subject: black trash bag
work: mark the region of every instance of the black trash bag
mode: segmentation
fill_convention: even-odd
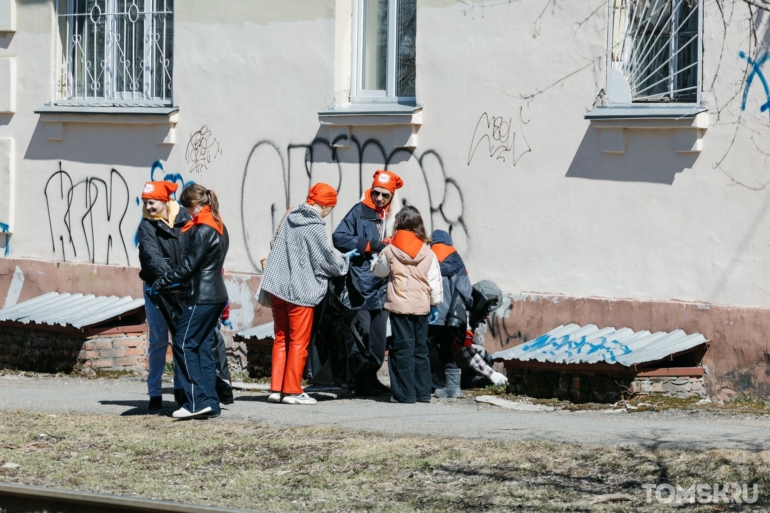
[[[316,384],[332,384],[346,381],[346,350],[354,317],[363,305],[364,300],[354,276],[350,272],[347,276],[330,279],[325,299],[315,308],[314,323],[305,370],[305,378]]]
[[[453,337],[457,339],[464,339],[468,322],[467,309],[464,299],[460,293],[459,290],[455,289],[446,317],[444,325],[446,329],[451,331]]]
[[[176,327],[184,309],[186,300],[186,290],[178,288],[168,290],[161,290],[158,294],[148,295],[153,304],[162,314],[173,337],[176,332]]]

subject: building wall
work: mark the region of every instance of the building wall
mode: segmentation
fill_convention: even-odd
[[[765,157],[770,153],[770,121],[760,107],[768,100],[757,79],[750,86],[744,51],[759,58],[750,39],[753,29],[763,41],[766,17],[751,18],[745,2],[728,0],[730,10],[705,1],[703,96],[711,115],[702,153],[677,154],[673,130],[628,131],[626,154],[612,156],[599,151],[599,132],[584,119],[605,82],[606,8],[584,2],[419,0],[417,24],[417,99],[425,107],[415,152],[393,148],[391,131],[383,128],[354,129],[357,144],[333,154],[328,145],[329,131],[319,123],[317,112],[349,95],[351,0],[188,0],[176,2],[175,25],[174,101],[180,108],[175,145],[157,145],[153,126],[66,124],[64,141],[48,141],[45,125],[33,111],[51,100],[53,87],[54,9],[52,1],[18,0],[17,32],[0,34],[0,57],[16,57],[16,114],[0,114],[0,140],[13,139],[13,146],[0,144],[0,162],[11,162],[16,175],[13,190],[0,191],[0,203],[14,201],[12,235],[0,240],[0,253],[9,258],[137,267],[136,229],[142,213],[138,198],[144,181],[168,176],[184,184],[195,181],[217,191],[232,241],[226,269],[238,273],[258,273],[259,259],[266,256],[272,229],[288,205],[299,204],[312,181],[327,181],[340,189],[340,203],[328,222],[333,227],[357,200],[375,170],[387,165],[407,181],[400,198],[420,208],[432,228],[450,229],[474,279],[494,279],[505,292],[665,301],[674,300],[756,308],[766,305],[770,291],[767,183],[770,179]],[[89,216],[86,190],[99,190]],[[71,190],[73,224],[63,222]]]

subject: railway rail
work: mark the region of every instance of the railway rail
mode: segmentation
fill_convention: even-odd
[[[252,511],[193,505],[173,502],[101,494],[4,483],[0,483],[0,513],[131,513],[135,512],[152,513],[255,513]]]

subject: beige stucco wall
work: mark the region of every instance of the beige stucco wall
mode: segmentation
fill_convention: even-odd
[[[752,86],[745,112],[740,109],[747,63],[737,53],[749,49],[748,9],[738,1],[726,34],[716,4],[707,1],[704,44],[704,89],[712,120],[700,154],[676,154],[673,131],[630,132],[625,155],[607,155],[599,152],[598,133],[583,117],[604,85],[605,9],[583,2],[561,2],[544,10],[548,0],[486,1],[421,0],[418,5],[417,96],[425,111],[415,153],[395,152],[390,167],[406,179],[401,198],[421,209],[435,229],[451,227],[474,280],[493,279],[506,291],[661,300],[673,299],[761,307],[770,299],[767,169],[764,151],[770,152],[770,122],[759,106],[767,101],[757,82]],[[273,224],[285,209],[287,189],[290,205],[300,202],[310,181],[323,180],[340,187],[340,203],[329,223],[340,220],[394,149],[387,129],[353,130],[359,142],[374,140],[362,151],[355,147],[337,151],[338,164],[323,141],[329,134],[319,123],[317,112],[345,97],[350,48],[345,39],[349,0],[214,0],[177,2],[174,81],[175,101],[180,107],[175,145],[157,145],[152,126],[67,124],[65,141],[48,141],[43,123],[33,111],[52,99],[53,5],[50,1],[19,0],[16,34],[0,34],[0,55],[17,57],[16,114],[0,114],[0,138],[14,138],[16,184],[14,234],[0,243],[0,254],[7,257],[138,266],[135,232],[141,215],[137,199],[144,181],[170,173],[217,190],[232,240],[226,268],[235,272],[255,272],[254,264],[266,255]],[[484,114],[511,123],[510,150],[490,157],[485,138],[469,162],[469,152],[488,130],[478,124]],[[189,143],[204,126],[211,133],[205,166],[190,159]],[[60,164],[74,184],[72,246],[64,219],[69,181],[58,172]],[[90,183],[99,193],[85,231],[80,221],[87,210],[84,179],[102,179]],[[312,165],[305,163],[308,144],[312,147]],[[156,160],[164,167],[150,174]]]

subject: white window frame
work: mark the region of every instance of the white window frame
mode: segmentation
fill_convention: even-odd
[[[157,73],[165,73],[165,69],[153,69],[156,65],[157,47],[151,37],[156,31],[154,16],[161,0],[146,0],[144,12],[132,3],[127,12],[135,12],[138,19],[143,18],[143,30],[135,36],[142,38],[142,55],[139,63],[144,63],[143,70],[134,70],[134,76],[142,72],[142,85],[137,91],[127,90],[119,90],[117,86],[120,66],[119,45],[109,39],[119,32],[118,17],[124,13],[118,13],[119,0],[105,0],[105,13],[97,7],[98,14],[105,17],[105,31],[103,45],[104,66],[102,70],[94,70],[94,80],[104,80],[103,96],[89,95],[88,86],[84,87],[85,94],[81,97],[76,97],[76,85],[80,78],[74,76],[74,65],[69,60],[70,43],[74,33],[74,10],[75,0],[56,0],[56,32],[62,30],[62,18],[66,26],[65,48],[61,47],[61,36],[57,32],[55,53],[56,57],[54,84],[54,103],[58,105],[101,105],[105,104],[127,106],[173,106],[173,52],[169,66],[170,90],[167,97],[149,97],[153,90],[153,79]],[[172,30],[174,23],[172,13],[171,18]],[[165,40],[159,43],[165,45]]]
[[[352,56],[351,83],[351,101],[355,103],[380,102],[387,103],[416,103],[416,96],[396,96],[397,44],[398,0],[388,0],[388,26],[387,47],[386,90],[366,90],[362,89],[363,71],[362,59],[364,54],[363,50],[364,40],[364,15],[363,0],[353,0],[352,36],[353,34]]]
[[[619,70],[624,60],[613,57],[613,46],[616,40],[614,36],[620,36],[618,32],[619,22],[615,17],[617,10],[616,4],[622,0],[608,0],[608,15],[607,54],[606,58],[607,66],[607,75],[606,90],[609,104],[618,103],[624,104],[633,102],[634,106],[644,106],[657,107],[661,105],[700,105],[702,101],[703,34],[704,0],[696,0],[698,12],[698,37],[696,41],[697,49],[696,102],[666,102],[665,100],[640,102],[633,99],[630,89],[626,92],[622,83],[625,78]],[[673,88],[673,76],[681,71],[677,70],[674,56],[680,51],[676,46],[676,38],[671,36],[669,51],[671,55],[669,65],[669,94],[676,92]],[[671,34],[678,32],[678,16],[671,16]],[[657,0],[661,2],[668,1],[672,2],[672,8],[678,8],[684,0]],[[654,4],[656,0],[651,0]],[[626,89],[628,85],[626,80]]]

